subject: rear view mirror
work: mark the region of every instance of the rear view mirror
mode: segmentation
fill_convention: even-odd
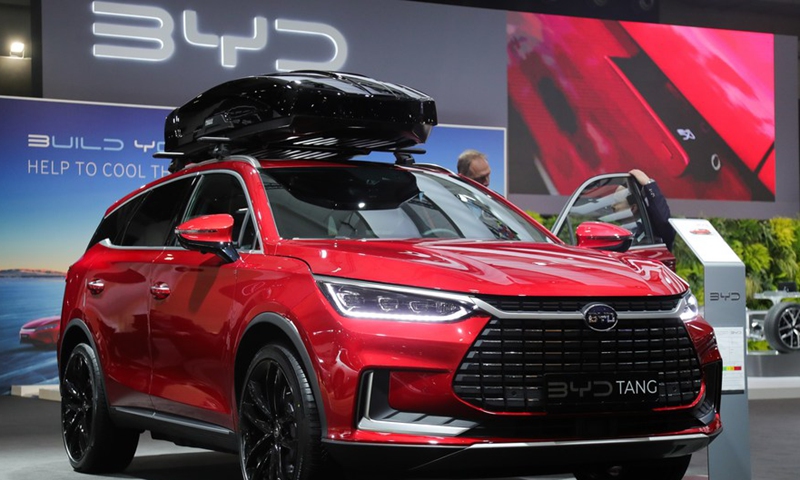
[[[234,221],[232,216],[228,214],[216,214],[193,218],[183,223],[176,228],[175,232],[181,246],[186,249],[203,253],[213,253],[228,263],[235,262],[240,257],[233,245],[232,234]]]
[[[576,229],[577,245],[581,247],[618,252],[626,252],[630,247],[633,240],[633,233],[626,229],[615,225],[602,222],[587,221],[580,224]]]

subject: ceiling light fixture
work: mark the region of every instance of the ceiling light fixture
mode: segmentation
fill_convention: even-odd
[[[21,42],[16,41],[11,43],[10,50],[10,56],[14,57],[23,58],[25,49],[25,44]]]

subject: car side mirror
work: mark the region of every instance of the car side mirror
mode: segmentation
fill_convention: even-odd
[[[607,251],[624,252],[629,249],[633,241],[633,234],[628,230],[619,226],[602,222],[587,221],[580,224],[576,229],[577,245],[581,247]]]
[[[179,225],[175,230],[179,243],[184,249],[206,253],[213,253],[221,258],[228,264],[239,260],[239,255],[232,242],[232,234],[234,221],[232,216],[228,214],[216,214],[193,218]]]

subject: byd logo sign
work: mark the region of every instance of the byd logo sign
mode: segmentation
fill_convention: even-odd
[[[170,13],[159,7],[97,1],[92,3],[92,10],[97,20],[93,24],[93,35],[108,43],[94,43],[92,52],[95,57],[154,62],[167,61],[176,51],[175,21]],[[252,31],[242,35],[227,34],[223,35],[201,32],[198,12],[191,10],[184,10],[181,19],[182,39],[190,45],[203,48],[215,48],[219,50],[221,66],[228,68],[236,68],[238,51],[260,51],[267,47],[269,31],[267,19],[259,16],[254,17]],[[286,59],[277,59],[276,66],[277,71],[285,71],[309,69],[316,70],[340,70],[346,62],[348,54],[347,43],[342,33],[332,26],[322,23],[282,19],[276,19],[273,27],[275,32],[283,34],[315,35],[321,41],[332,45],[334,54],[330,60],[320,62]]]

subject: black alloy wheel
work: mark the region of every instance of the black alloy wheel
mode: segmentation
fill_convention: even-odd
[[[299,362],[291,351],[279,345],[267,345],[260,350],[251,363],[243,384],[239,410],[240,462],[245,480],[308,480],[314,475],[322,456],[320,424],[316,403],[307,378]]]
[[[779,352],[786,353],[790,353],[800,351],[800,303],[782,302],[774,305],[767,311],[764,322],[764,331],[765,337],[770,347]]]
[[[115,427],[109,416],[105,393],[100,369],[94,349],[85,344],[78,344],[70,354],[61,381],[61,418],[62,436],[68,457],[74,470],[85,473],[119,472],[125,469],[130,463],[138,446],[139,432]]]
[[[682,480],[691,461],[691,455],[681,456],[648,461],[648,462],[587,467],[573,473],[577,480]]]

